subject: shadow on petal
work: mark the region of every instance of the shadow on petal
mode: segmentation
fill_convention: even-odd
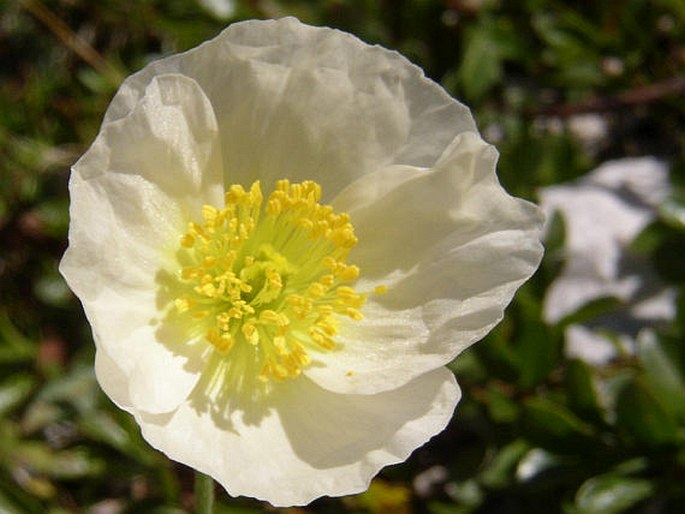
[[[451,415],[458,398],[458,391],[452,375],[443,368],[417,378],[401,388],[373,395],[359,395],[334,393],[319,387],[308,379],[299,379],[283,385],[277,396],[276,408],[294,452],[305,462],[317,469],[328,469],[351,465],[366,459],[372,467],[375,460],[383,460],[382,465],[402,461],[412,451],[444,428]],[[381,452],[372,458],[373,452]]]
[[[200,414],[209,414],[220,429],[233,430],[233,423],[230,418],[238,412],[241,416],[241,423],[247,425],[258,425],[270,410],[269,399],[273,384],[265,383],[258,378],[260,372],[255,361],[248,352],[231,352],[230,356],[217,351],[205,338],[208,324],[202,320],[190,320],[174,308],[174,301],[184,286],[179,278],[168,271],[160,270],[155,277],[158,286],[157,307],[161,312],[166,312],[164,318],[158,321],[156,333],[157,340],[173,353],[186,359],[185,370],[200,374],[200,378],[188,399],[190,406]]]

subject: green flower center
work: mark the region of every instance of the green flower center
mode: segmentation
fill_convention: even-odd
[[[341,319],[362,320],[360,309],[366,301],[366,295],[357,293],[351,285],[359,275],[359,268],[345,263],[348,253],[357,242],[348,214],[335,214],[332,207],[320,204],[321,187],[310,180],[295,185],[280,179],[265,203],[258,180],[246,191],[239,185],[232,185],[225,195],[225,208],[203,206],[203,224],[190,223],[181,240],[181,258],[183,265],[180,274],[183,291],[174,301],[177,311],[203,327],[205,337],[221,355],[243,362],[247,359],[261,381],[282,380],[298,376],[311,362],[310,351],[331,351],[334,347]]]

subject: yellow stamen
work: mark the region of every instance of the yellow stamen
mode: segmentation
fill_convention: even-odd
[[[177,312],[201,324],[206,339],[224,358],[246,363],[246,368],[255,370],[256,378],[263,382],[297,377],[313,361],[310,353],[334,350],[342,319],[361,321],[366,295],[355,292],[353,284],[360,275],[359,267],[345,263],[349,251],[357,242],[349,215],[335,213],[332,207],[320,204],[321,187],[313,181],[292,184],[287,180],[278,180],[273,191],[265,201],[258,180],[246,190],[240,185],[231,185],[225,194],[224,208],[206,205],[202,209],[202,224],[191,223],[180,239],[183,265],[179,274],[184,289],[174,301]],[[380,294],[384,285],[373,290]]]

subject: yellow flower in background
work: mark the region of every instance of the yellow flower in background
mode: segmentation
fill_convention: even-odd
[[[516,289],[535,271],[541,257],[539,209],[507,195],[495,177],[496,150],[481,140],[470,113],[400,55],[335,30],[308,26],[289,19],[235,23],[214,39],[190,51],[152,63],[124,81],[106,113],[99,136],[72,171],[69,247],[59,268],[83,304],[96,343],[96,373],[102,388],[119,407],[133,414],[148,442],[171,457],[215,478],[232,495],[254,496],[278,506],[305,504],[321,495],[338,496],[363,491],[382,466],[401,461],[446,426],[461,394],[447,364],[499,322]]]

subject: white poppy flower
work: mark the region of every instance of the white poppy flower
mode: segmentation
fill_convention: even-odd
[[[506,194],[495,177],[496,151],[481,140],[469,111],[397,53],[365,44],[344,32],[308,26],[289,19],[235,23],[216,38],[192,50],[152,63],[126,80],[111,103],[96,141],[75,165],[72,172],[69,248],[59,268],[85,307],[96,345],[96,371],[99,383],[116,404],[134,416],[148,442],[174,459],[214,477],[232,495],[249,495],[280,505],[304,504],[321,495],[337,496],[363,491],[382,466],[401,461],[447,425],[460,394],[455,380],[444,365],[496,325],[518,286],[534,272],[541,257],[539,209]]]
[[[582,324],[570,324],[565,332],[567,355],[598,365],[605,364],[618,356],[620,352],[631,353],[634,349],[636,335],[643,329],[675,317],[675,291],[665,286],[644,257],[631,252],[630,245],[642,230],[656,218],[656,208],[670,193],[667,164],[652,157],[622,159],[605,163],[576,182],[543,188],[540,193],[541,205],[550,218],[556,210],[564,217],[566,232],[564,269],[550,286],[545,296],[543,317],[550,323],[556,323],[595,299],[614,297],[622,303],[619,308]]]

